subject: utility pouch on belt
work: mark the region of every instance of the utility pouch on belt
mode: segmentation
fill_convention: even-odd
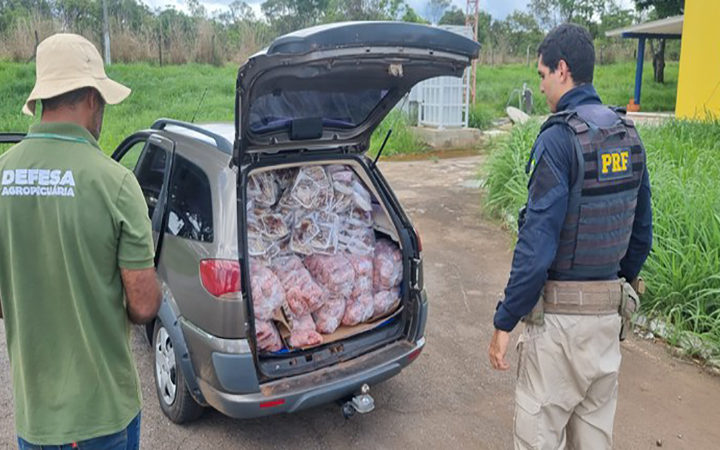
[[[623,280],[621,302],[619,312],[622,318],[622,325],[619,337],[621,341],[625,340],[628,330],[632,330],[632,316],[639,309],[640,305],[639,297],[635,290],[631,284]]]
[[[522,321],[528,324],[539,326],[542,326],[544,323],[544,301],[542,293],[541,293],[540,297],[531,311],[531,312],[522,318]]]

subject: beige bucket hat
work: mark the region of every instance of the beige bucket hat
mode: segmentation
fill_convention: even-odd
[[[105,72],[103,62],[97,49],[92,43],[83,37],[75,34],[55,34],[41,42],[37,48],[36,65],[36,83],[22,110],[27,115],[34,115],[36,100],[47,99],[84,87],[92,87],[98,90],[104,100],[108,104],[118,104],[130,94],[131,89],[108,78]]]

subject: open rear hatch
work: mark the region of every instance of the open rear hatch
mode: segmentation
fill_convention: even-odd
[[[407,335],[415,310],[410,303],[413,261],[420,259],[412,226],[379,172],[364,155],[373,130],[409,90],[423,79],[449,75],[460,76],[480,49],[476,42],[441,29],[414,24],[385,22],[358,22],[315,27],[278,38],[268,48],[250,58],[238,71],[236,103],[236,135],[232,161],[239,167],[238,174],[238,237],[243,273],[245,298],[250,298],[256,355],[263,380],[298,374],[346,360]]]

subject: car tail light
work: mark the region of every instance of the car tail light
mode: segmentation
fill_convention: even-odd
[[[277,399],[279,400],[276,400],[260,403],[260,408],[267,408],[284,405],[286,400],[282,399]]]
[[[241,274],[239,261],[235,260],[215,259],[206,259],[200,261],[200,276],[203,287],[212,295],[218,297],[231,293],[241,292]]]
[[[424,347],[419,347],[408,355],[408,359],[411,361],[412,361],[418,357],[422,351]]]
[[[418,248],[418,252],[420,252],[423,250],[422,247],[422,241],[419,233],[416,228],[414,231],[416,238]]]

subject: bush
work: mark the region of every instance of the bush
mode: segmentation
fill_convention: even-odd
[[[380,149],[389,129],[392,128],[392,133],[383,151],[383,155],[388,156],[397,154],[416,153],[428,150],[428,146],[417,138],[411,131],[409,118],[406,113],[394,110],[383,120],[373,133],[371,140],[369,154],[374,157]]]
[[[649,291],[643,298],[642,309],[646,315],[660,319],[668,324],[665,335],[670,341],[706,358],[717,358],[720,354],[720,195],[716,184],[720,177],[720,122],[707,123],[670,121],[658,127],[641,127],[640,134],[645,137],[652,191],[654,234],[653,249],[642,271]],[[493,215],[502,219],[512,230],[516,229],[517,210],[525,201],[527,196],[525,166],[538,127],[536,123],[514,128],[510,135],[495,144],[487,168],[487,191],[486,206]]]
[[[470,105],[468,123],[469,127],[484,130],[490,128],[494,119],[495,119],[496,115],[493,109],[488,105],[484,103],[477,103],[474,105]]]

